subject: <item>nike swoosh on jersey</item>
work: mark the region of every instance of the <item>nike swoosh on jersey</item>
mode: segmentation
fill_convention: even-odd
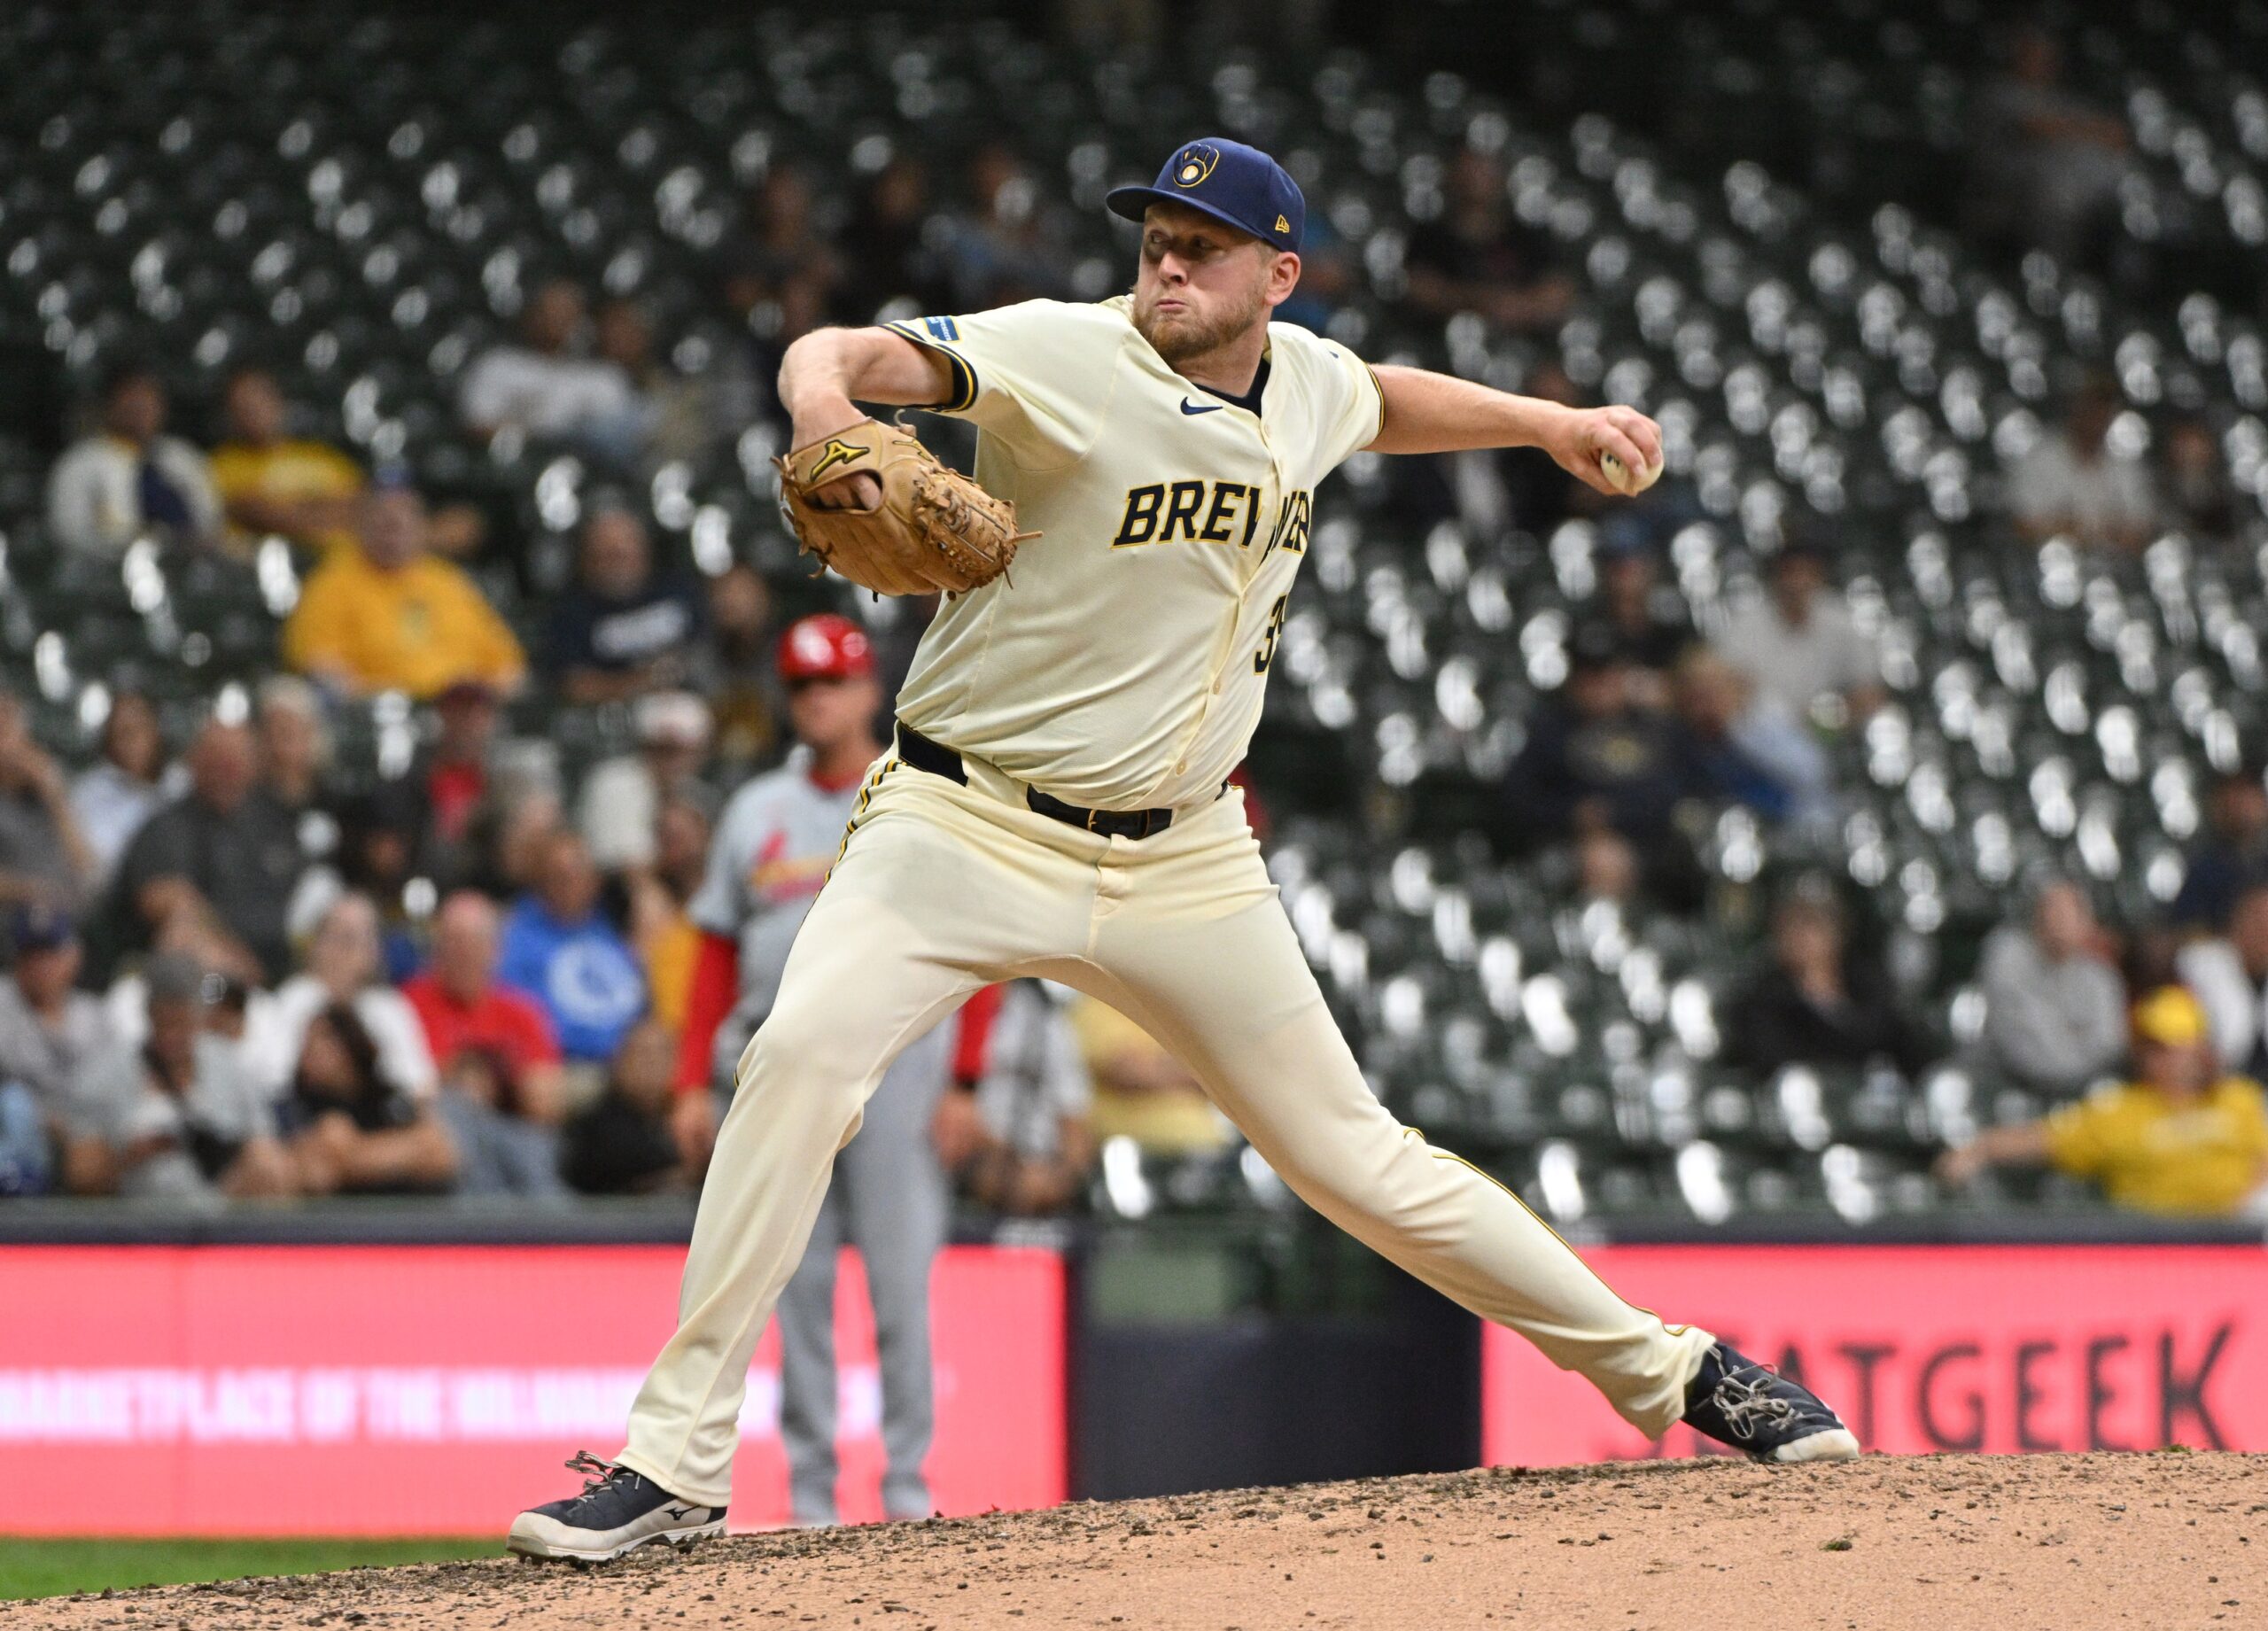
[[[1226,405],[1223,404],[1200,405],[1193,403],[1191,400],[1184,398],[1180,405],[1181,412],[1185,416],[1195,416],[1221,410]]]

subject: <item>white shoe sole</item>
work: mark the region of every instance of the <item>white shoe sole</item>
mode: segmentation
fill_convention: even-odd
[[[1811,1434],[1780,1447],[1770,1459],[1776,1464],[1791,1464],[1806,1463],[1858,1459],[1862,1451],[1853,1434],[1845,1428],[1835,1428]]]
[[[683,1550],[702,1539],[723,1535],[726,1528],[722,1515],[704,1522],[646,1528],[633,1525],[627,1531],[595,1532],[573,1529],[548,1517],[527,1511],[516,1518],[507,1537],[508,1550],[527,1558],[594,1563],[609,1562],[644,1545],[660,1542]]]

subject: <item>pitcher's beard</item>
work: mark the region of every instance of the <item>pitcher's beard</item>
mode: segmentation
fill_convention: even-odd
[[[1238,339],[1261,316],[1265,303],[1256,295],[1239,310],[1223,313],[1207,322],[1186,315],[1161,323],[1153,307],[1146,309],[1137,299],[1133,318],[1138,330],[1166,362],[1172,366],[1206,354]]]

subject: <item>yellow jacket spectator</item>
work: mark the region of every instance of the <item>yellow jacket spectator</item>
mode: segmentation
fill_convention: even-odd
[[[476,681],[505,692],[516,687],[524,673],[524,656],[513,633],[462,569],[428,552],[424,505],[411,489],[382,485],[366,493],[359,507],[359,543],[332,555],[310,578],[284,633],[284,654],[290,666],[348,695],[397,689],[429,700],[459,681]]]
[[[212,454],[210,469],[228,519],[231,548],[245,551],[263,535],[278,534],[325,554],[353,545],[355,506],[366,483],[361,469],[346,454],[321,442],[291,439],[286,435],[286,402],[271,376],[260,369],[244,369],[230,378],[224,399],[226,439]]]
[[[2132,1017],[2137,1080],[2107,1087],[2035,1122],[1994,1128],[1941,1159],[1938,1169],[1948,1183],[1961,1184],[1987,1165],[2039,1161],[2099,1184],[2113,1204],[2164,1215],[2215,1216],[2233,1215],[2268,1178],[2268,1094],[2249,1077],[2222,1074],[2210,1044],[2203,1008],[2186,988],[2166,986],[2137,1004]]]
[[[1230,1139],[1231,1130],[1192,1075],[1164,1048],[1132,1021],[1093,998],[1081,996],[1071,1004],[1068,1015],[1093,1084],[1091,1120],[1096,1139],[1129,1136],[1146,1151],[1167,1154],[1193,1153],[1220,1148]]]

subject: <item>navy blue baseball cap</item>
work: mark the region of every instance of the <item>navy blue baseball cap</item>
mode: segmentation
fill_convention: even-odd
[[[1208,137],[1184,144],[1164,165],[1152,186],[1122,186],[1107,194],[1106,205],[1113,213],[1138,223],[1152,202],[1180,203],[1265,241],[1279,250],[1297,252],[1303,237],[1304,198],[1297,184],[1270,156],[1253,147],[1224,138]]]
[[[27,902],[18,905],[10,914],[7,925],[9,947],[19,955],[58,950],[71,944],[76,937],[76,927],[69,914],[54,905],[40,902]]]

